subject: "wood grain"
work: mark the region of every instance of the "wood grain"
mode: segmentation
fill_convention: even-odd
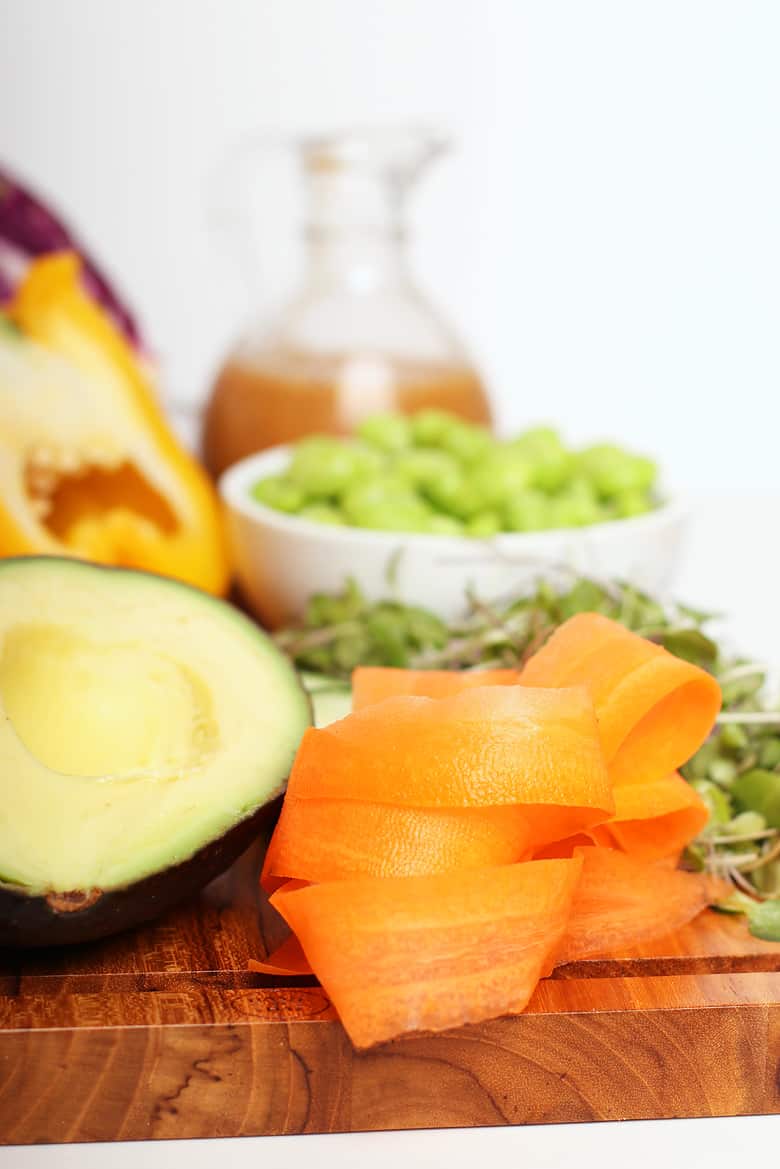
[[[196,900],[143,930],[87,946],[35,952],[4,952],[0,961],[0,1142],[19,1143],[345,1131],[780,1112],[780,947],[751,938],[739,919],[708,913],[675,936],[627,954],[572,964],[541,983],[526,1013],[439,1035],[407,1038],[361,1054],[354,1051],[324,993],[312,980],[279,981],[247,972],[246,960],[274,948],[286,929],[258,892],[260,851],[255,847]]]

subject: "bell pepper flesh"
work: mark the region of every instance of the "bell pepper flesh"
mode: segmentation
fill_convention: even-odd
[[[78,258],[67,252],[37,260],[30,267],[7,312],[20,333],[0,341],[0,555],[68,555],[156,572],[186,581],[215,594],[225,593],[229,576],[218,500],[205,473],[172,435],[139,359],[107,315],[80,287]]]

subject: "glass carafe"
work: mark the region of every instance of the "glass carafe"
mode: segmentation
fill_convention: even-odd
[[[233,348],[218,376],[205,412],[202,454],[214,475],[247,454],[315,432],[348,433],[367,415],[393,410],[409,413],[431,407],[446,409],[470,420],[490,424],[490,411],[484,387],[460,341],[416,287],[407,266],[403,209],[406,193],[428,163],[443,151],[444,141],[430,134],[413,131],[364,131],[298,142],[307,187],[306,268],[302,289],[261,327],[253,329]]]

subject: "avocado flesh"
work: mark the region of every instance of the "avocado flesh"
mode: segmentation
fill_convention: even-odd
[[[84,890],[116,891],[183,863],[269,802],[282,788],[303,731],[310,722],[308,702],[291,666],[259,629],[227,604],[173,581],[130,570],[108,569],[56,557],[0,561],[0,880],[29,896]]]

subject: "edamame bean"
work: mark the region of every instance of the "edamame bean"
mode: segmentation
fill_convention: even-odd
[[[299,513],[300,518],[307,519],[313,522],[335,525],[346,525],[346,519],[344,515],[339,509],[332,505],[325,503],[312,503],[301,509]]]
[[[305,501],[305,495],[298,485],[289,481],[286,477],[279,475],[263,479],[254,484],[250,492],[252,498],[261,503],[276,510],[288,513],[294,513],[300,510]]]
[[[330,524],[345,523],[363,527],[488,537],[502,530],[518,532],[584,526],[610,519],[642,515],[655,506],[652,491],[656,470],[653,462],[610,443],[597,443],[578,453],[567,449],[556,431],[548,426],[535,426],[507,442],[496,441],[488,430],[441,410],[429,409],[410,416],[387,413],[363,419],[354,438],[314,435],[295,443],[288,472],[259,481],[249,491],[255,499],[278,510]]]
[[[409,418],[403,415],[395,414],[379,414],[364,419],[357,428],[357,434],[366,442],[386,452],[400,452],[411,445],[412,435]]]

